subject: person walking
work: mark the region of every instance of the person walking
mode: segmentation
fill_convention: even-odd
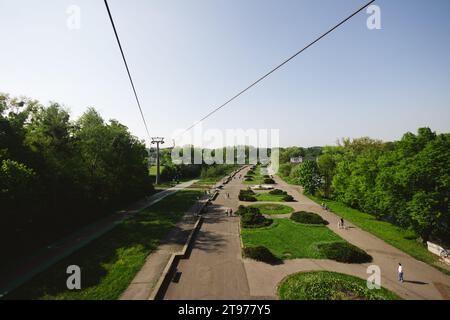
[[[400,262],[398,265],[398,280],[403,283],[404,279],[403,276],[404,272],[403,274],[403,268]]]
[[[233,215],[233,211],[230,207],[229,212],[229,216],[232,217]]]
[[[344,222],[344,220],[341,216],[340,220],[340,224],[342,229],[345,229]]]

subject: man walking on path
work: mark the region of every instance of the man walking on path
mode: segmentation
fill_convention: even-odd
[[[398,280],[403,283],[403,268],[400,262],[398,265]]]

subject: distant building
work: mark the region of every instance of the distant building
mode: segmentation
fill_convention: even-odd
[[[290,163],[298,164],[303,162],[303,157],[301,156],[297,156],[299,157],[291,157],[290,159]]]
[[[312,156],[308,156],[302,157],[304,156],[299,156],[297,157],[291,157],[290,159],[290,163],[295,164],[299,164],[304,162],[305,161],[316,161],[317,159],[317,157]]]

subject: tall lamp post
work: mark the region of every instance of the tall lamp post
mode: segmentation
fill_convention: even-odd
[[[152,137],[152,144],[156,144],[157,156],[157,168],[156,179],[155,184],[158,185],[160,181],[160,157],[159,148],[160,144],[164,144],[164,138],[162,137]]]

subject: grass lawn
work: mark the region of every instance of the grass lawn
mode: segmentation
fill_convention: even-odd
[[[298,258],[310,258],[323,259],[326,257],[317,249],[317,244],[321,242],[344,241],[339,236],[325,226],[317,225],[308,225],[298,224],[288,219],[275,219],[272,225],[264,228],[250,229],[243,228],[241,229],[244,246],[257,246],[261,245],[267,247],[277,257],[281,259]]]
[[[356,225],[362,229],[373,234],[379,238],[417,259],[437,268],[446,274],[450,274],[450,271],[443,264],[438,261],[438,257],[427,250],[426,246],[416,240],[418,237],[413,231],[404,229],[385,221],[378,220],[372,215],[350,208],[339,202],[316,198],[318,197],[308,196],[313,200],[318,203],[324,202],[333,212]]]
[[[243,180],[243,184],[250,185],[263,184],[264,180],[263,175],[261,172],[261,166],[259,165],[258,164],[254,170],[255,173],[250,175],[252,178],[252,180],[250,181]]]
[[[294,212],[294,210],[292,207],[280,204],[255,204],[253,205],[248,206],[250,207],[254,207],[259,208],[261,213],[269,215],[274,214],[288,214]]]
[[[320,271],[314,272],[306,272],[293,274],[284,279],[279,285],[278,289],[278,293],[280,300],[396,300],[400,299],[396,294],[384,288],[379,289],[368,289],[365,280],[352,276],[334,272]]]
[[[57,263],[5,297],[7,299],[117,299],[126,288],[143,265],[147,256],[156,248],[161,240],[182,216],[185,211],[193,205],[201,192],[192,190],[185,190],[171,195],[139,214],[125,221],[107,233],[71,255]],[[67,274],[65,269],[70,265],[77,265],[81,267],[81,283],[82,289],[78,291],[69,291],[66,287]]]
[[[267,193],[257,193],[256,195],[255,193],[255,197],[257,200],[258,201],[277,202],[284,202],[284,199],[285,195],[274,195]]]
[[[240,166],[238,165],[230,165],[229,167],[225,168],[225,173],[223,174],[211,177],[199,178],[201,179],[197,182],[195,183],[198,185],[213,185],[220,181],[221,180],[226,176],[230,175],[233,171],[237,170]]]

